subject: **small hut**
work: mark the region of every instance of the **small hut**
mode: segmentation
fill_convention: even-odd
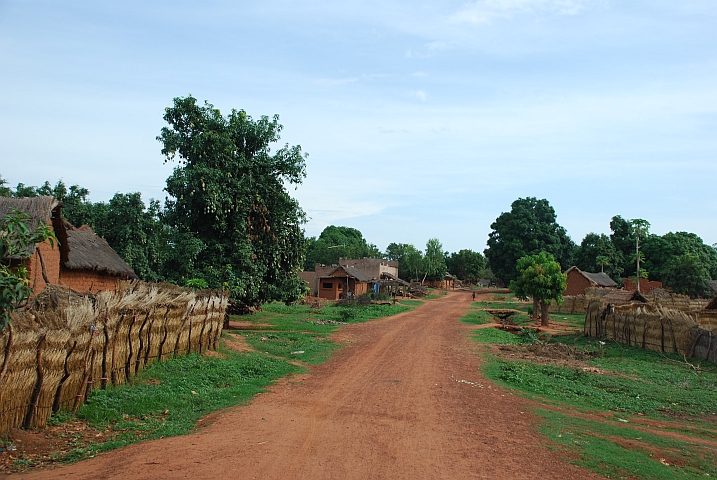
[[[12,265],[22,264],[27,268],[31,287],[35,294],[40,294],[48,284],[64,284],[75,290],[97,292],[101,290],[114,289],[120,280],[137,278],[133,270],[109,245],[105,240],[98,236],[87,226],[76,228],[62,218],[63,203],[51,196],[40,196],[23,198],[0,197],[0,217],[6,217],[13,209],[27,214],[30,218],[26,223],[29,228],[33,230],[42,223],[49,226],[58,240],[53,246],[49,241],[29,246],[30,257],[26,259],[12,258],[6,259]]]
[[[567,289],[563,292],[563,296],[585,295],[587,288],[614,288],[618,285],[608,275],[603,272],[597,273],[586,272],[581,270],[577,267],[573,266],[566,271],[567,281]]]
[[[337,266],[327,275],[320,276],[318,280],[319,285],[318,294],[319,298],[334,300],[346,298],[352,298],[367,293],[368,289],[368,285],[373,279],[352,267],[342,266]]]

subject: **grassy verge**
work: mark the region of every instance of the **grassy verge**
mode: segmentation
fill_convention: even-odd
[[[500,330],[485,328],[474,332],[474,340],[485,343],[502,344],[539,343],[528,352],[570,352],[568,356],[553,362],[535,353],[515,356],[487,355],[484,370],[485,375],[500,384],[552,408],[536,411],[543,420],[541,431],[550,441],[551,447],[565,452],[567,460],[609,477],[655,479],[703,477],[717,475],[717,366],[704,363],[700,365],[679,357],[584,337],[579,334],[554,336],[541,342],[534,336],[513,334]],[[552,319],[577,329],[582,327],[583,315],[555,314]],[[522,308],[508,300],[502,308]],[[581,416],[570,414],[581,411]]]

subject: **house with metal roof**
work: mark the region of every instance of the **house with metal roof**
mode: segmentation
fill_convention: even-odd
[[[318,292],[318,297],[331,300],[346,299],[354,298],[360,295],[367,293],[369,288],[369,284],[377,281],[355,268],[346,266],[337,266],[326,275],[319,276],[318,281],[319,285]]]

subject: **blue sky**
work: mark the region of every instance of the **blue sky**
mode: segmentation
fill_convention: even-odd
[[[28,1],[0,0],[0,174],[11,184],[37,185],[59,179],[89,188],[92,201],[106,201],[115,193],[141,192],[144,199],[164,199],[163,185],[174,164],[164,164],[156,137],[163,125],[162,114],[174,97],[190,94],[227,112],[236,107],[253,116],[280,114],[283,143],[298,144],[308,153],[306,181],[293,193],[310,218],[305,232],[312,237],[331,224],[355,227],[382,250],[391,242],[412,243],[421,249],[428,238],[439,237],[446,250],[484,250],[491,223],[519,197],[548,198],[562,224],[577,244],[588,232],[608,233],[611,216],[648,219],[655,234],[684,230],[699,234],[709,245],[717,242],[717,70],[717,1],[508,0],[460,1],[374,1],[150,2]]]

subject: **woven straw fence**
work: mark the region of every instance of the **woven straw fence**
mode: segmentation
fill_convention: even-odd
[[[121,282],[115,292],[101,292],[96,295],[79,293],[61,286],[49,285],[29,306],[14,314],[11,325],[0,332],[0,435],[15,427],[33,428],[45,426],[50,416],[61,409],[76,410],[88,397],[93,389],[125,383],[150,362],[217,348],[228,300],[222,293],[208,291],[196,292],[169,285],[136,282]]]
[[[624,344],[662,352],[676,353],[704,360],[717,362],[717,328],[706,328],[700,324],[698,312],[691,314],[682,311],[661,306],[641,303],[634,303],[618,306],[604,305],[598,301],[589,303],[584,326],[584,333],[595,338],[608,339]]]
[[[553,313],[576,314],[585,314],[587,304],[585,295],[577,295],[575,296],[564,296],[562,304],[558,305],[552,301],[549,307],[549,312]]]

